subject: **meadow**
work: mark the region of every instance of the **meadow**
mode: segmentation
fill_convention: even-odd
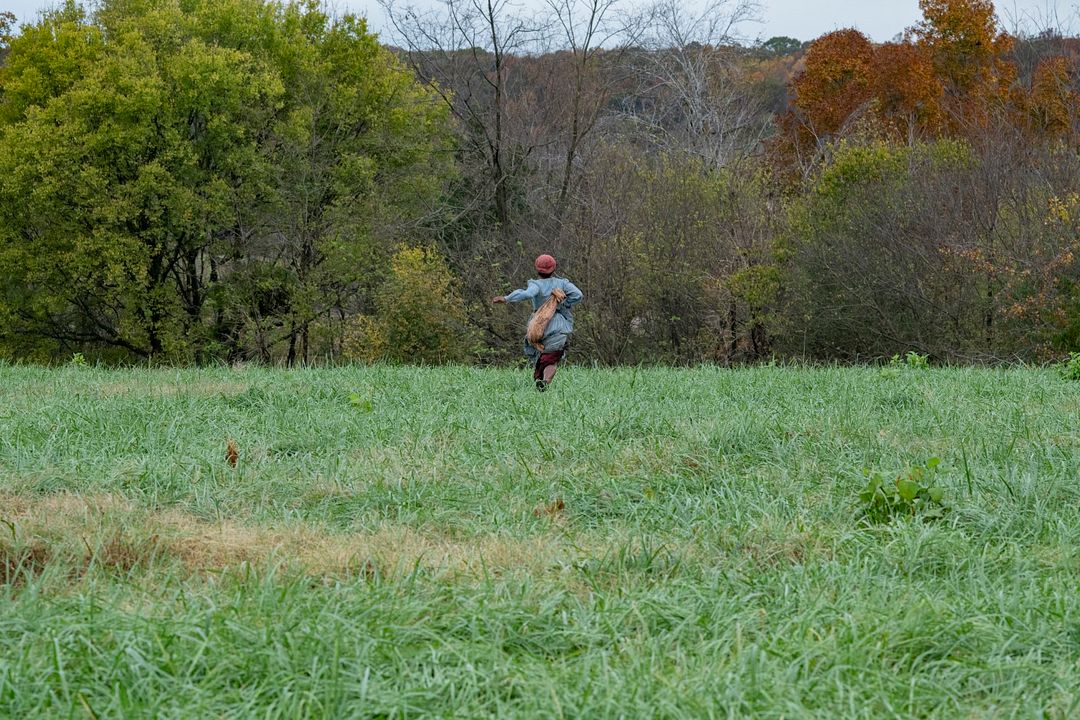
[[[469,717],[686,718],[1069,718],[1080,714],[1080,386],[1047,369],[788,368],[598,369],[570,366],[542,396],[522,369],[416,368],[125,370],[4,366],[0,376],[0,717],[357,718]],[[867,523],[860,494],[871,471],[893,479],[932,459],[948,511],[941,519],[902,516]],[[235,440],[235,468],[225,453]]]

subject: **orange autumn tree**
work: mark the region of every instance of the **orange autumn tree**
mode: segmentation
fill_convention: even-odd
[[[868,101],[872,94],[872,74],[874,48],[868,38],[858,31],[849,29],[832,32],[815,41],[807,55],[805,72],[793,83],[796,94],[795,105],[807,125],[819,138],[837,134],[852,114]]]
[[[851,29],[832,32],[816,40],[808,50],[804,71],[790,84],[795,96],[790,112],[780,119],[781,136],[773,145],[783,163],[799,162],[804,170],[821,156],[823,147],[855,126],[857,116],[868,119],[861,126],[884,138],[911,140],[985,130],[990,118],[1009,103],[1016,81],[1016,67],[1007,59],[1014,40],[999,30],[991,0],[919,0],[925,19],[906,33],[903,42],[874,46],[863,34]]]
[[[936,135],[944,124],[942,81],[937,76],[932,56],[924,47],[910,43],[890,43],[876,47],[860,32],[848,29],[830,33],[816,40],[809,49],[803,71],[791,84],[795,97],[790,111],[780,119],[781,135],[772,147],[783,162],[802,164],[804,171],[818,159],[827,143],[845,135],[862,119],[861,127],[878,135],[905,140]]]
[[[993,3],[989,0],[919,0],[924,20],[909,31],[908,36],[927,51],[933,62],[936,75],[944,85],[951,122],[955,129],[985,127],[992,112],[1007,102],[1017,77],[1015,65],[1007,58],[1014,44],[1012,37],[999,30]]]
[[[804,165],[812,164],[814,157],[831,141],[841,135],[848,122],[872,97],[874,47],[866,36],[852,28],[829,33],[814,41],[807,52],[804,71],[791,84],[794,95],[791,109],[779,119],[782,132],[775,149],[780,155]]]
[[[789,84],[793,97],[789,111],[778,119],[780,132],[771,144],[772,153],[781,171],[807,176],[827,154],[833,141],[851,134],[857,128],[860,136],[904,142],[946,137],[985,140],[1010,127],[1025,134],[1032,142],[1063,140],[1080,145],[1080,94],[1076,89],[1080,65],[1075,58],[1063,56],[1045,57],[1034,72],[1029,88],[1020,83],[1013,53],[1014,39],[1000,30],[991,0],[919,0],[925,18],[906,33],[903,41],[875,46],[857,30],[841,30],[824,35],[809,47],[802,72]]]
[[[881,120],[881,127],[889,134],[901,139],[910,139],[938,134],[942,128],[944,120],[942,101],[944,91],[942,83],[936,74],[932,58],[924,48],[910,43],[886,43],[875,50],[873,84],[876,100],[876,111]]]
[[[1063,56],[1055,56],[1044,59],[1035,70],[1026,106],[1029,122],[1033,131],[1049,138],[1066,138],[1075,139],[1080,127],[1080,96],[1074,89],[1074,78],[1078,72],[1076,60]]]

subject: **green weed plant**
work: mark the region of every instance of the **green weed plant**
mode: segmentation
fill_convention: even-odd
[[[887,522],[899,517],[917,517],[925,520],[942,518],[949,509],[943,502],[945,491],[932,481],[941,460],[933,456],[923,465],[914,467],[890,482],[879,472],[867,473],[868,483],[858,496],[864,505],[864,518],[871,523]]]

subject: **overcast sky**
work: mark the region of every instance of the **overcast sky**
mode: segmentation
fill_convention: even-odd
[[[766,39],[780,34],[808,41],[834,29],[853,26],[880,42],[889,40],[919,20],[918,0],[760,0],[764,8],[761,23],[747,24],[741,31],[745,37]],[[1005,29],[1014,30],[1016,21],[1024,21],[1028,27],[1061,27],[1074,33],[1080,30],[1077,7],[1080,0],[999,0],[996,4]],[[383,31],[384,18],[375,0],[333,0],[332,5],[368,15],[373,31]],[[19,19],[32,19],[40,8],[56,4],[47,0],[0,0],[0,8],[14,12]],[[543,0],[518,0],[523,7],[543,6]],[[414,0],[416,5],[429,6],[434,4],[434,0]]]

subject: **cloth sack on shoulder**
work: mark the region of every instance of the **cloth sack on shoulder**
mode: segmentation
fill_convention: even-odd
[[[544,347],[541,342],[546,332],[548,325],[555,314],[559,303],[566,299],[566,293],[557,287],[540,307],[531,316],[527,326],[526,339],[537,351],[544,352]]]

